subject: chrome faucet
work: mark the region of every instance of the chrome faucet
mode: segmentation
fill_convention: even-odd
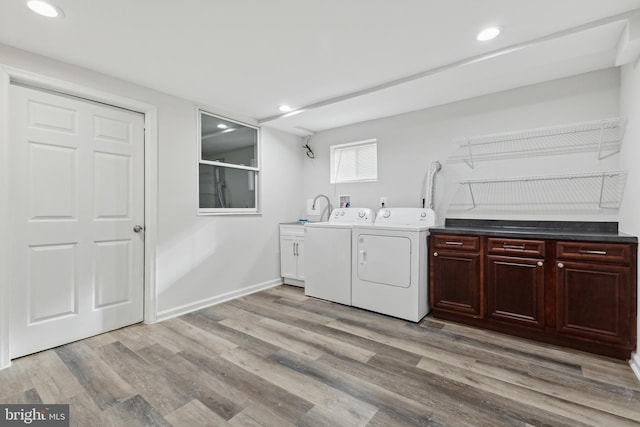
[[[332,206],[329,197],[323,194],[320,194],[315,197],[313,201],[312,208],[314,211],[315,209],[316,203],[319,198],[325,198],[327,201],[327,206],[328,212],[327,217],[327,221],[329,220],[332,210]],[[320,215],[320,220],[322,220],[323,211]]]

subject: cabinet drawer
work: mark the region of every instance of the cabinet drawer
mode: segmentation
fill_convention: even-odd
[[[280,234],[283,235],[295,236],[300,237],[304,237],[305,229],[303,225],[280,225]]]
[[[502,239],[504,238],[488,238],[488,252],[491,254],[504,254],[523,255],[539,257],[544,257],[545,253],[545,242],[538,240]]]
[[[620,263],[630,263],[630,246],[626,244],[600,243],[585,242],[557,242],[557,259],[596,261]]]
[[[450,235],[434,235],[434,249],[450,249],[467,250],[480,251],[480,237],[476,236]]]

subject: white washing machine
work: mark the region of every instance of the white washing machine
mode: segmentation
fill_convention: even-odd
[[[427,249],[428,229],[435,224],[434,210],[417,208],[383,208],[377,212],[375,222],[369,225],[358,225],[353,227],[352,234],[352,305],[361,308],[415,322],[419,321],[429,312],[428,297],[428,258]]]
[[[376,213],[372,209],[364,208],[338,208],[332,212],[327,222],[306,223],[305,228],[305,295],[311,296],[351,306],[351,263],[352,226],[356,224],[372,224]]]

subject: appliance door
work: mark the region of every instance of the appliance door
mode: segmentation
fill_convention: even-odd
[[[305,295],[320,298],[347,305],[351,305],[351,228],[308,227],[305,230],[305,257],[304,261],[305,275]]]
[[[411,239],[406,236],[402,236],[367,234],[360,234],[357,239],[357,276],[360,281],[372,282],[395,287],[408,288],[411,284]]]

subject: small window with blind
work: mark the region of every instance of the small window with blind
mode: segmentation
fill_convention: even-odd
[[[364,182],[377,180],[377,139],[367,140],[337,145],[330,146],[330,183],[334,184],[341,183]]]

